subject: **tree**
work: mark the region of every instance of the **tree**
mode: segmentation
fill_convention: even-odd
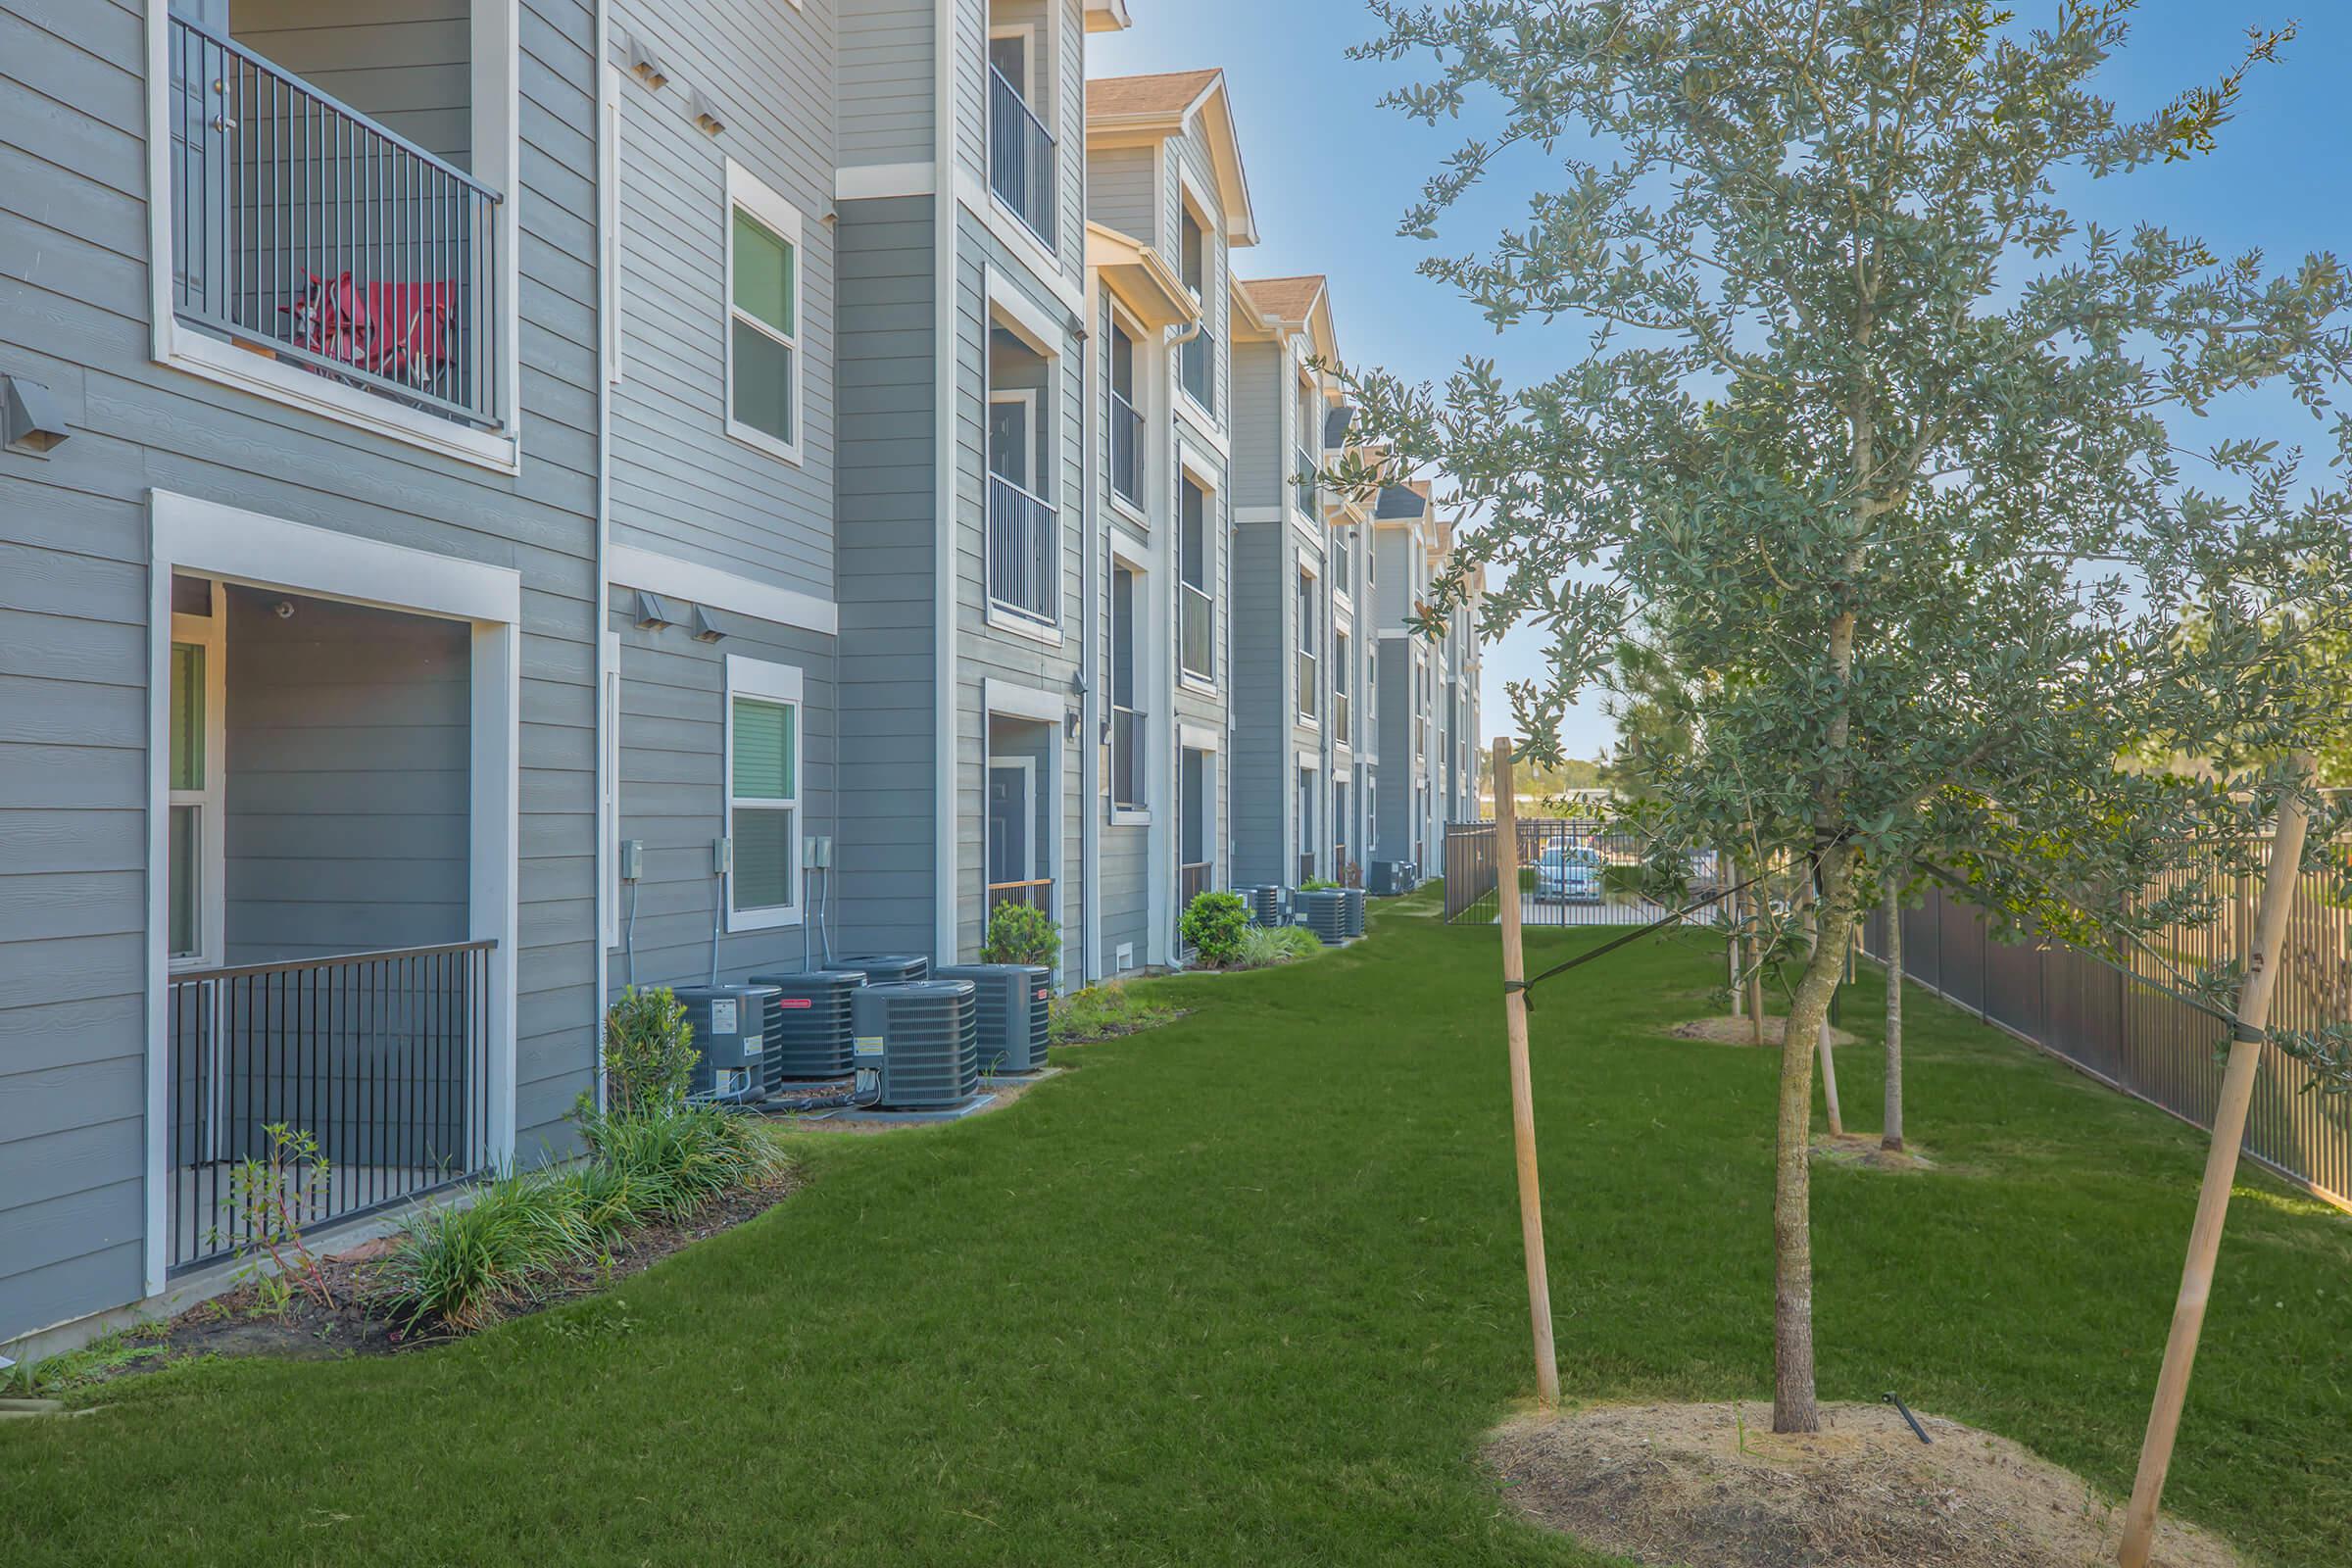
[[[2092,83],[2128,35],[2132,0],[2065,0],[2033,31],[1972,0],[1468,0],[1444,8],[1370,0],[1385,31],[1359,55],[1435,58],[1434,74],[1391,99],[1427,122],[1494,109],[1498,133],[1463,143],[1431,179],[1402,231],[1433,240],[1447,210],[1511,155],[1556,157],[1562,177],[1484,253],[1432,257],[1421,270],[1478,303],[1497,329],[1566,318],[1591,328],[1584,354],[1540,383],[1507,389],[1490,361],[1470,360],[1439,389],[1368,371],[1351,377],[1367,437],[1444,474],[1462,570],[1496,567],[1481,632],[1531,621],[1547,638],[1546,671],[1510,689],[1529,755],[1548,760],[1559,712],[1635,626],[1673,668],[1699,675],[1689,751],[1644,764],[1654,830],[1667,845],[1751,844],[1756,864],[1789,859],[1818,876],[1818,940],[1791,996],[1781,1066],[1775,1180],[1775,1430],[1816,1429],[1808,1162],[1812,1054],[1858,909],[1889,875],[1930,859],[2006,931],[2028,922],[2107,950],[2212,907],[2215,876],[2255,863],[2260,823],[2309,789],[2288,760],[2339,720],[2305,675],[2311,644],[2346,624],[2352,502],[2338,480],[2305,487],[2300,448],[2240,440],[2189,454],[2175,427],[2243,389],[2278,381],[2318,420],[2352,367],[2352,278],[2325,254],[2278,273],[2150,222],[2123,233],[2077,220],[2055,194],[2063,182],[2143,174],[2210,150],[2255,65],[2274,58],[2292,30],[2255,35],[2245,61],[2142,120],[2124,119]],[[2218,762],[2203,778],[2126,764],[2155,734]],[[2226,848],[2165,897],[2141,896],[2200,839]],[[1464,599],[1462,579],[1438,584],[1423,613],[1434,628]],[[2352,457],[2352,419],[2327,430],[2337,463]],[[1334,480],[1367,490],[1375,476],[1344,464]]]

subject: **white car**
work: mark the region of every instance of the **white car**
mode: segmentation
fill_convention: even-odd
[[[1603,860],[1597,853],[1590,849],[1575,847],[1560,847],[1547,850],[1538,857],[1535,865],[1535,895],[1539,901],[1596,903],[1601,901],[1603,889]]]

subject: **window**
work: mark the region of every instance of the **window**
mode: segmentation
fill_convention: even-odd
[[[1345,780],[1337,780],[1333,787],[1332,838],[1334,845],[1333,874],[1340,878],[1349,860],[1349,836],[1348,786]]]
[[[1110,660],[1109,682],[1111,712],[1111,804],[1114,811],[1141,811],[1148,807],[1144,759],[1147,736],[1137,699],[1141,685],[1137,663],[1136,616],[1141,604],[1138,594],[1137,571],[1115,562],[1111,567],[1108,651]]]
[[[1296,657],[1297,711],[1299,719],[1311,723],[1317,719],[1319,712],[1318,650],[1315,576],[1301,568],[1297,577],[1298,647]]]
[[[800,923],[800,791],[802,672],[797,668],[730,655],[727,663],[726,775],[728,780],[726,833],[732,844],[732,870],[727,879],[729,929],[737,932]]]
[[[1208,520],[1210,508],[1207,493],[1187,474],[1180,483],[1181,534],[1180,632],[1180,672],[1205,682],[1214,682],[1213,599],[1211,588],[1211,533]]]
[[[201,967],[220,961],[222,890],[225,836],[221,773],[225,673],[221,640],[224,606],[216,585],[191,578],[174,580],[174,601],[202,599],[206,613],[174,612],[169,660],[170,682],[167,846],[167,959],[176,967]]]
[[[1364,790],[1366,810],[1366,853],[1368,858],[1379,848],[1377,775],[1368,774],[1365,780]]]
[[[1295,467],[1294,502],[1300,512],[1311,518],[1317,515],[1321,437],[1318,404],[1311,377],[1302,376],[1298,384],[1297,402],[1297,425],[1294,464]]]
[[[727,244],[729,313],[727,358],[727,434],[797,464],[801,458],[799,327],[801,292],[801,214],[732,162],[727,170],[730,210]]]
[[[1109,376],[1109,476],[1112,495],[1139,508],[1143,505],[1144,481],[1144,420],[1136,402],[1135,341],[1122,322],[1114,317],[1110,326],[1108,349]]]
[[[1333,634],[1332,709],[1333,730],[1336,742],[1343,745],[1351,743],[1349,677],[1349,638],[1348,632],[1335,628]]]
[[[1215,317],[1209,294],[1209,258],[1206,230],[1188,203],[1181,218],[1181,268],[1183,281],[1202,308],[1203,320],[1200,330],[1182,344],[1180,351],[1179,381],[1187,395],[1206,413],[1215,413],[1211,323]]]
[[[989,395],[989,427],[988,456],[990,472],[1032,494],[1042,493],[1044,467],[1039,450],[1040,424],[1037,415],[1038,394],[1035,388],[992,390]]]

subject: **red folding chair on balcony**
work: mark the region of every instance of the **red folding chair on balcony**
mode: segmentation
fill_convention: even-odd
[[[322,359],[348,364],[376,377],[423,391],[435,390],[450,360],[449,337],[456,309],[457,283],[447,280],[425,283],[357,282],[348,271],[330,280],[313,275],[301,300],[280,309],[291,316],[296,345]]]

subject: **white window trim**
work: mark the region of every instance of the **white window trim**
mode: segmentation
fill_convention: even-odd
[[[792,815],[790,858],[791,890],[789,906],[740,910],[735,904],[736,886],[731,868],[726,877],[726,930],[731,933],[797,927],[803,923],[805,869],[802,862],[806,824],[805,792],[801,784],[806,765],[806,736],[803,671],[797,667],[730,654],[726,662],[722,759],[722,836],[732,839],[738,805],[759,808],[789,808]],[[757,798],[739,801],[734,790],[734,704],[739,697],[784,705],[792,710],[793,760],[792,795],[779,801]]]
[[[726,165],[727,203],[720,283],[724,318],[722,323],[725,347],[724,403],[725,433],[733,439],[796,466],[803,462],[806,416],[805,287],[807,256],[803,240],[803,219],[800,211],[732,159]],[[733,326],[739,318],[788,348],[793,358],[790,396],[792,435],[787,442],[735,418]],[[792,247],[791,314],[795,331],[781,335],[765,322],[737,309],[734,303],[734,214],[738,208]]]
[[[1149,606],[1153,574],[1141,559],[1118,548],[1114,540],[1108,571],[1126,570],[1134,580],[1129,599],[1130,659],[1139,695],[1156,689],[1150,658],[1151,643]],[[1145,802],[1141,807],[1121,807],[1115,799],[1114,765],[1107,761],[1102,770],[1108,826],[1147,826],[1152,823],[1153,804],[1150,707],[1135,710],[1145,721],[1144,781]],[[1106,577],[1104,609],[1104,654],[1115,655],[1117,627],[1116,595]],[[1115,686],[1105,668],[1102,711],[1106,719],[1115,706]]]
[[[455,460],[508,474],[520,472],[518,208],[520,204],[518,111],[517,0],[481,0],[470,8],[469,59],[475,63],[469,86],[474,177],[505,196],[498,209],[500,337],[497,375],[505,392],[497,429],[481,429],[403,405],[359,387],[347,386],[177,323],[172,298],[172,137],[161,133],[147,137],[151,357],[155,362],[196,377],[307,411]],[[147,125],[170,125],[170,0],[146,0]]]
[[[218,967],[224,961],[224,920],[225,828],[224,824],[225,728],[225,633],[226,604],[224,584],[211,582],[212,614],[208,617],[172,612],[170,639],[174,644],[192,644],[201,650],[204,667],[204,786],[197,790],[169,790],[168,807],[197,807],[200,838],[196,848],[199,900],[196,907],[197,951],[184,956],[171,957],[167,925],[167,962],[172,972]]]
[[[1171,628],[1171,660],[1179,686],[1192,693],[1213,697],[1219,690],[1216,667],[1223,609],[1217,589],[1221,579],[1218,544],[1221,532],[1217,519],[1217,492],[1214,486],[1204,482],[1198,467],[1189,459],[1189,450],[1178,444],[1187,461],[1180,462],[1177,507],[1171,551],[1177,609]],[[1210,622],[1209,672],[1195,671],[1185,666],[1182,646],[1183,607],[1186,590],[1198,588],[1209,604]],[[1189,583],[1184,572],[1184,530],[1181,489],[1189,483],[1201,495],[1204,584]]]

